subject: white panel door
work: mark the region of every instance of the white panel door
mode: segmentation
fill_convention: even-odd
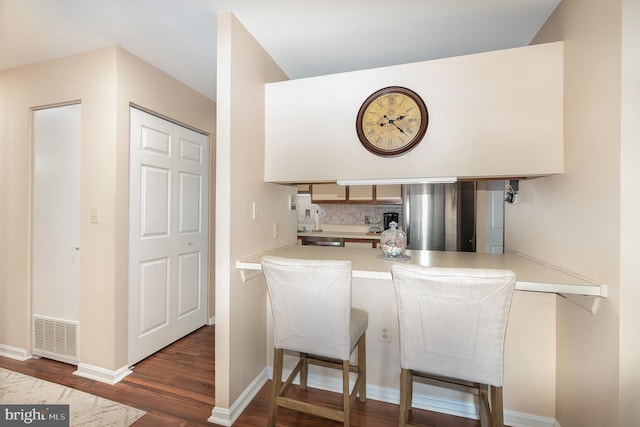
[[[486,231],[485,252],[495,254],[504,252],[504,181],[487,181],[486,223],[485,226]]]
[[[130,224],[129,303],[129,365],[137,362],[206,323],[208,226],[208,137],[139,110],[131,108],[130,160]]]
[[[177,291],[175,334],[180,337],[189,333],[206,322],[208,226],[208,137],[182,127],[176,126],[177,151],[176,156],[176,170],[177,188],[175,201],[177,210],[176,225],[175,254],[177,258],[177,274],[176,293]]]
[[[74,104],[33,111],[34,146],[32,242],[32,307],[33,315],[67,321],[79,322],[80,195],[81,104]]]

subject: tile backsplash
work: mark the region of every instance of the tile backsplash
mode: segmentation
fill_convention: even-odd
[[[390,212],[397,212],[399,215],[399,222],[402,223],[402,209],[401,205],[364,205],[342,204],[312,204],[310,195],[298,195],[297,202],[298,225],[313,226],[314,220],[314,211],[318,211],[321,224],[344,225],[366,225],[365,221],[366,217],[377,217],[382,225],[382,219],[383,213]],[[308,210],[309,216],[305,215]]]

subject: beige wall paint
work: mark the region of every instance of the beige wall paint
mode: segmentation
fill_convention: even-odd
[[[0,242],[0,295],[7,297],[0,299],[0,344],[30,351],[30,211],[32,142],[31,137],[31,108],[77,100],[82,102],[81,192],[80,325],[80,362],[108,370],[116,370],[126,365],[127,357],[128,207],[128,178],[129,102],[134,102],[158,113],[213,134],[215,127],[215,103],[119,48],[110,47],[76,56],[6,71],[0,73],[2,121],[0,132],[0,169],[3,175],[0,193],[3,203],[0,232],[5,237]],[[89,223],[90,206],[101,208],[101,221],[98,225]]]
[[[546,44],[386,67],[276,83],[267,86],[266,161],[265,181],[274,182],[318,182],[345,179],[428,177],[513,177],[547,175],[564,172],[562,113],[563,100],[562,61],[563,43]],[[393,85],[407,86],[422,96],[429,111],[429,126],[424,140],[409,153],[391,159],[370,154],[359,142],[355,127],[356,115],[363,101],[376,90]]]
[[[216,262],[216,407],[212,416],[222,418],[229,416],[231,408],[254,380],[264,373],[266,365],[266,287],[264,281],[259,279],[243,282],[235,264],[235,260],[296,242],[296,212],[286,210],[287,195],[296,193],[296,188],[264,183],[264,83],[285,80],[286,76],[232,13],[225,13],[218,16],[218,81],[217,170]],[[258,219],[252,220],[251,202],[255,202],[259,212]],[[273,237],[273,223],[278,223],[280,232],[278,239]]]
[[[562,426],[635,425],[619,423],[619,336],[620,294],[629,283],[621,282],[620,257],[627,249],[621,245],[621,192],[620,188],[621,140],[620,126],[621,108],[621,1],[599,0],[563,0],[536,37],[535,44],[564,39],[565,83],[564,129],[565,137],[565,175],[520,182],[520,203],[506,207],[506,250],[521,252],[609,285],[609,298],[602,300],[596,316],[561,298],[557,299],[557,381],[556,418]]]
[[[5,71],[0,74],[5,89],[1,100],[3,110],[0,142],[3,152],[0,161],[7,179],[1,182],[4,217],[0,226],[2,235],[0,260],[3,279],[0,285],[7,297],[0,300],[0,309],[3,319],[0,335],[0,343],[31,351],[30,333],[30,226],[32,159],[32,121],[31,108],[82,99],[81,206],[85,209],[89,195],[94,205],[101,206],[104,220],[99,227],[90,227],[88,215],[81,215],[81,243],[82,249],[80,269],[82,293],[87,287],[94,290],[88,301],[95,317],[100,318],[104,325],[94,332],[102,338],[94,344],[81,341],[80,357],[83,361],[87,355],[93,364],[101,363],[104,368],[113,368],[113,332],[102,337],[105,327],[112,331],[115,313],[106,307],[113,307],[113,298],[106,289],[114,282],[114,271],[107,266],[112,265],[115,252],[113,213],[115,162],[114,142],[115,138],[115,48],[106,48],[86,54]],[[81,314],[81,332],[84,328],[85,314]],[[102,355],[94,358],[91,354],[94,350]],[[81,294],[81,304],[85,303],[87,296]]]

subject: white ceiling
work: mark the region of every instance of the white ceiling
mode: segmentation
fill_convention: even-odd
[[[420,61],[527,45],[561,0],[220,0],[0,0],[0,71],[117,44],[212,99],[216,98],[216,14],[231,10],[286,73],[292,79]]]

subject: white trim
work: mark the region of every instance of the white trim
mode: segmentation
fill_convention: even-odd
[[[24,361],[29,359],[32,357],[27,350],[7,345],[0,344],[0,356],[10,358],[15,360]]]
[[[78,376],[113,385],[121,381],[125,377],[133,372],[126,366],[123,367],[115,371],[108,370],[103,368],[82,363],[79,363],[76,371],[72,373]]]
[[[244,391],[236,401],[232,404],[230,409],[222,408],[215,406],[212,410],[211,416],[208,420],[208,422],[228,427],[232,425],[242,413],[255,397],[270,377],[268,375],[266,367]]]
[[[208,321],[208,325],[215,325],[215,316],[211,316],[213,317],[210,317]]]

